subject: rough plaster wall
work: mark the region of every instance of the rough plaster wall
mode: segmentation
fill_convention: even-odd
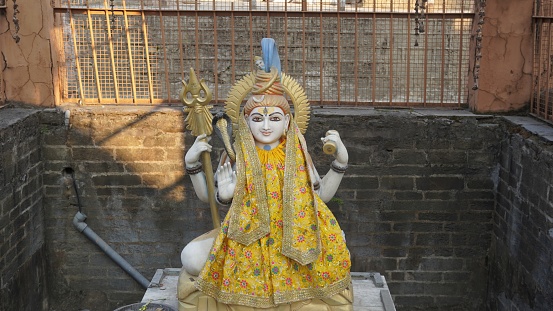
[[[483,27],[482,50],[482,57],[478,77],[479,89],[469,91],[469,104],[474,111],[483,113],[516,111],[526,108],[531,98],[532,86],[532,46],[533,42],[532,29],[533,0],[486,0],[485,15]],[[470,75],[472,79],[474,68],[475,40],[473,39],[471,45],[471,57]],[[475,19],[479,18],[477,13]]]
[[[53,28],[53,11],[49,1],[37,0],[7,0],[7,9],[0,13],[0,70],[2,70],[2,83],[0,99],[7,102],[18,102],[23,104],[50,107],[54,105],[51,45],[50,39]]]

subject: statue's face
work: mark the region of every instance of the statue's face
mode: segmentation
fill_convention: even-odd
[[[249,127],[251,131],[257,146],[264,149],[269,150],[275,147],[280,143],[280,139],[283,135],[288,126],[290,118],[289,115],[285,115],[282,109],[277,107],[258,107],[253,109],[247,119]]]

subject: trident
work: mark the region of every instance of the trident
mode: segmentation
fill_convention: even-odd
[[[193,68],[191,68],[189,82],[182,81],[183,87],[180,93],[181,102],[185,105],[184,112],[188,114],[185,120],[187,124],[186,128],[191,130],[192,135],[197,136],[206,133],[206,137],[211,135],[213,131],[212,121],[213,117],[210,110],[213,106],[209,104],[212,98],[211,90],[207,86],[203,79],[199,83]],[[211,214],[214,228],[220,227],[220,220],[215,199],[214,190],[214,177],[211,160],[209,152],[204,151],[201,156],[207,187]]]

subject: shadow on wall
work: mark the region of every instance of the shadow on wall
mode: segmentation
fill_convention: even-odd
[[[88,217],[87,224],[119,254],[148,279],[161,267],[180,267],[180,252],[187,242],[210,229],[209,209],[196,199],[188,180],[184,175],[183,165],[185,142],[182,113],[176,109],[166,108],[149,110],[140,108],[118,109],[71,109],[69,122],[63,119],[63,114],[55,113],[55,122],[43,125],[44,186],[46,214],[46,229],[51,261],[51,305],[60,310],[80,308],[92,308],[96,310],[112,310],[119,305],[139,301],[145,291],[131,279],[98,248],[77,231],[71,222],[79,207],[69,172],[73,171],[82,204],[82,210]]]

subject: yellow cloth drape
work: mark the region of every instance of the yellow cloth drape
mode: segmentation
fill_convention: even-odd
[[[235,148],[237,152],[237,184],[233,201],[206,263],[196,283],[197,288],[221,302],[263,308],[272,307],[279,304],[314,298],[326,298],[341,292],[350,284],[350,257],[339,226],[329,209],[313,190],[309,172],[308,155],[299,130],[293,121],[286,139],[275,149],[267,151],[256,148],[245,121],[241,118]]]

